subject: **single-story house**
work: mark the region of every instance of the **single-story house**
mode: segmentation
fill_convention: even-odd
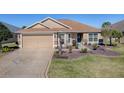
[[[99,43],[99,39],[102,39],[101,32],[101,30],[91,26],[72,20],[64,19],[54,19],[49,17],[33,24],[22,30],[20,30],[16,33],[18,33],[18,37],[19,47],[24,48],[54,48],[60,46],[60,40],[63,41],[63,47],[66,47],[70,45],[75,46],[77,45],[75,44],[88,44]]]
[[[120,21],[116,23],[112,24],[112,28],[122,32],[124,36],[124,20],[123,20],[121,21]],[[124,43],[124,38],[123,36],[120,40],[120,43]]]
[[[20,28],[10,24],[4,22],[0,22],[0,30],[7,30],[11,32],[12,34],[12,38],[10,38],[7,40],[2,41],[2,43],[9,42],[17,41],[17,36],[16,31],[20,30]]]

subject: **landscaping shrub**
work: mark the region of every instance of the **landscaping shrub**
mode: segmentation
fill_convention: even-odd
[[[115,39],[115,42],[119,42],[119,39]]]
[[[93,44],[92,46],[93,50],[95,50],[99,47],[98,46],[97,44]]]
[[[2,50],[2,52],[9,52],[10,50],[10,48],[8,47],[3,47]]]
[[[87,48],[81,48],[81,51],[79,52],[83,53],[87,53]]]
[[[116,47],[117,45],[117,43],[113,43],[112,46]]]
[[[76,46],[76,40],[73,40],[72,42],[73,46]]]
[[[67,50],[69,47],[70,46],[66,46]]]
[[[117,46],[116,42],[115,44],[112,44],[112,46],[116,47]]]
[[[10,48],[10,51],[14,51],[16,48],[17,47],[13,48]]]
[[[65,55],[61,55],[60,56],[59,51],[54,51],[54,57],[56,58],[67,59],[69,57]]]
[[[70,44],[69,49],[69,53],[72,53],[72,46]]]
[[[55,57],[59,55],[59,51],[54,51],[54,55]]]
[[[76,44],[75,49],[78,49],[78,44]]]

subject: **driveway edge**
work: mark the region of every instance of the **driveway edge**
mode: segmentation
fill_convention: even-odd
[[[54,50],[53,49],[52,55],[48,63],[44,74],[45,78],[49,78],[48,75],[49,68],[51,64],[53,55],[54,54]]]

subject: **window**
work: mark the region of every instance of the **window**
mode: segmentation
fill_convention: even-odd
[[[98,33],[89,33],[89,41],[92,42],[97,42],[98,40]]]
[[[89,38],[89,41],[92,42],[93,40],[93,38]]]
[[[97,42],[99,40],[96,38],[94,38],[94,41]]]

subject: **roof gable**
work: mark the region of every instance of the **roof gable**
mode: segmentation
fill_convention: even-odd
[[[62,28],[71,29],[71,27],[67,25],[60,22],[59,21],[49,17],[44,19],[40,22],[43,24],[48,26],[48,27],[53,29],[54,28]]]
[[[54,28],[62,28],[71,29],[71,27],[69,27],[69,26],[58,21],[52,18],[48,17],[44,19],[35,23],[30,26],[29,25],[26,29],[32,28],[33,27],[37,25],[37,24],[40,25],[42,25],[41,29],[44,25],[45,28],[53,29]],[[41,26],[39,26],[39,27],[40,27]]]
[[[50,28],[46,26],[41,23],[37,23],[27,28],[29,29],[32,28],[30,29],[39,28],[48,28],[48,29]]]

